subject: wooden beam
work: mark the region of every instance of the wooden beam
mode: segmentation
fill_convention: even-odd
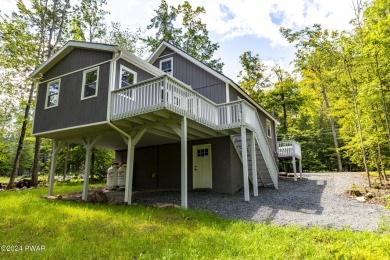
[[[182,119],[181,124],[181,206],[186,209],[188,208],[187,185],[187,119],[185,115]]]
[[[296,168],[296,160],[295,156],[292,156],[292,160],[294,175],[294,181],[297,181]]]
[[[148,132],[156,135],[172,139],[178,141],[181,139],[176,135],[172,133],[168,133],[159,129],[148,129]]]
[[[241,132],[242,152],[242,157],[243,169],[243,173],[244,193],[244,197],[245,201],[249,201],[250,200],[249,193],[249,187],[248,168],[248,164],[247,147],[247,143],[246,130],[245,126],[241,126]]]
[[[55,170],[56,165],[57,155],[61,147],[63,146],[64,142],[63,142],[57,140],[53,140],[53,144],[52,155],[51,163],[49,176],[49,180],[48,195],[53,195],[54,180]]]
[[[250,138],[251,144],[251,149],[252,167],[252,172],[253,190],[254,196],[258,197],[258,187],[257,170],[257,166],[256,147],[256,141],[253,130],[252,132],[251,130]]]
[[[143,114],[139,115],[140,117],[152,122],[153,123],[157,122],[158,121],[159,121],[156,117],[149,114]]]

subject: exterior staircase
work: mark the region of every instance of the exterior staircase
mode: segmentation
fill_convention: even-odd
[[[256,156],[257,168],[257,178],[259,187],[276,187],[272,179],[261,151],[257,141],[255,141]],[[252,168],[253,156],[251,153],[251,148],[250,135],[248,132],[246,136],[247,137],[247,141],[248,163],[248,169],[249,179],[253,185],[253,175]],[[240,159],[242,162],[242,143],[241,134],[231,136],[231,140]]]

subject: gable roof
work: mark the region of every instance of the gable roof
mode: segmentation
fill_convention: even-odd
[[[144,60],[116,45],[76,41],[68,41],[65,45],[52,55],[49,59],[44,62],[30,74],[31,78],[35,77],[41,73],[43,74],[50,70],[53,67],[67,55],[76,48],[105,51],[115,53],[120,51],[122,58],[123,58],[131,62],[135,65],[141,68],[155,76],[160,76],[165,74],[161,70],[148,63]]]
[[[251,103],[253,105],[259,109],[263,112],[269,117],[278,125],[280,125],[280,122],[255,101],[236,83],[231,79],[223,74],[211,68],[204,63],[197,59],[192,56],[181,49],[167,42],[163,41],[155,51],[151,55],[147,60],[152,65],[159,57],[163,51],[167,48],[171,49],[178,54],[206,71],[224,82],[229,84],[241,94],[247,98]]]

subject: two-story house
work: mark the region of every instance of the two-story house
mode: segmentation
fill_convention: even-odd
[[[133,189],[181,189],[182,206],[187,208],[187,191],[195,189],[210,189],[216,192],[232,194],[243,188],[246,202],[250,199],[249,186],[252,182],[254,195],[258,196],[258,186],[278,188],[278,181],[276,127],[279,123],[272,115],[255,102],[232,80],[167,42],[163,42],[147,61],[141,59],[117,46],[102,44],[70,41],[32,73],[30,77],[39,78],[37,98],[33,126],[33,135],[53,139],[53,150],[49,182],[49,194],[52,194],[55,170],[56,156],[63,142],[82,143],[86,149],[86,157],[83,192],[82,199],[87,201],[91,151],[93,147],[101,147],[116,150],[116,162],[127,161],[126,175],[125,202],[130,204]]]

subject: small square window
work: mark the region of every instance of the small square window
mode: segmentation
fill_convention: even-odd
[[[99,67],[84,71],[83,78],[82,95],[82,99],[84,99],[93,97],[97,96],[98,87],[99,71]]]
[[[160,62],[160,69],[164,72],[170,75],[173,75],[173,58],[170,58],[162,60]]]
[[[122,88],[130,86],[136,83],[137,83],[137,73],[121,65],[120,74],[120,88]]]
[[[60,85],[60,79],[58,79],[48,83],[47,87],[47,91],[46,102],[45,108],[48,108],[58,106],[59,97]]]

